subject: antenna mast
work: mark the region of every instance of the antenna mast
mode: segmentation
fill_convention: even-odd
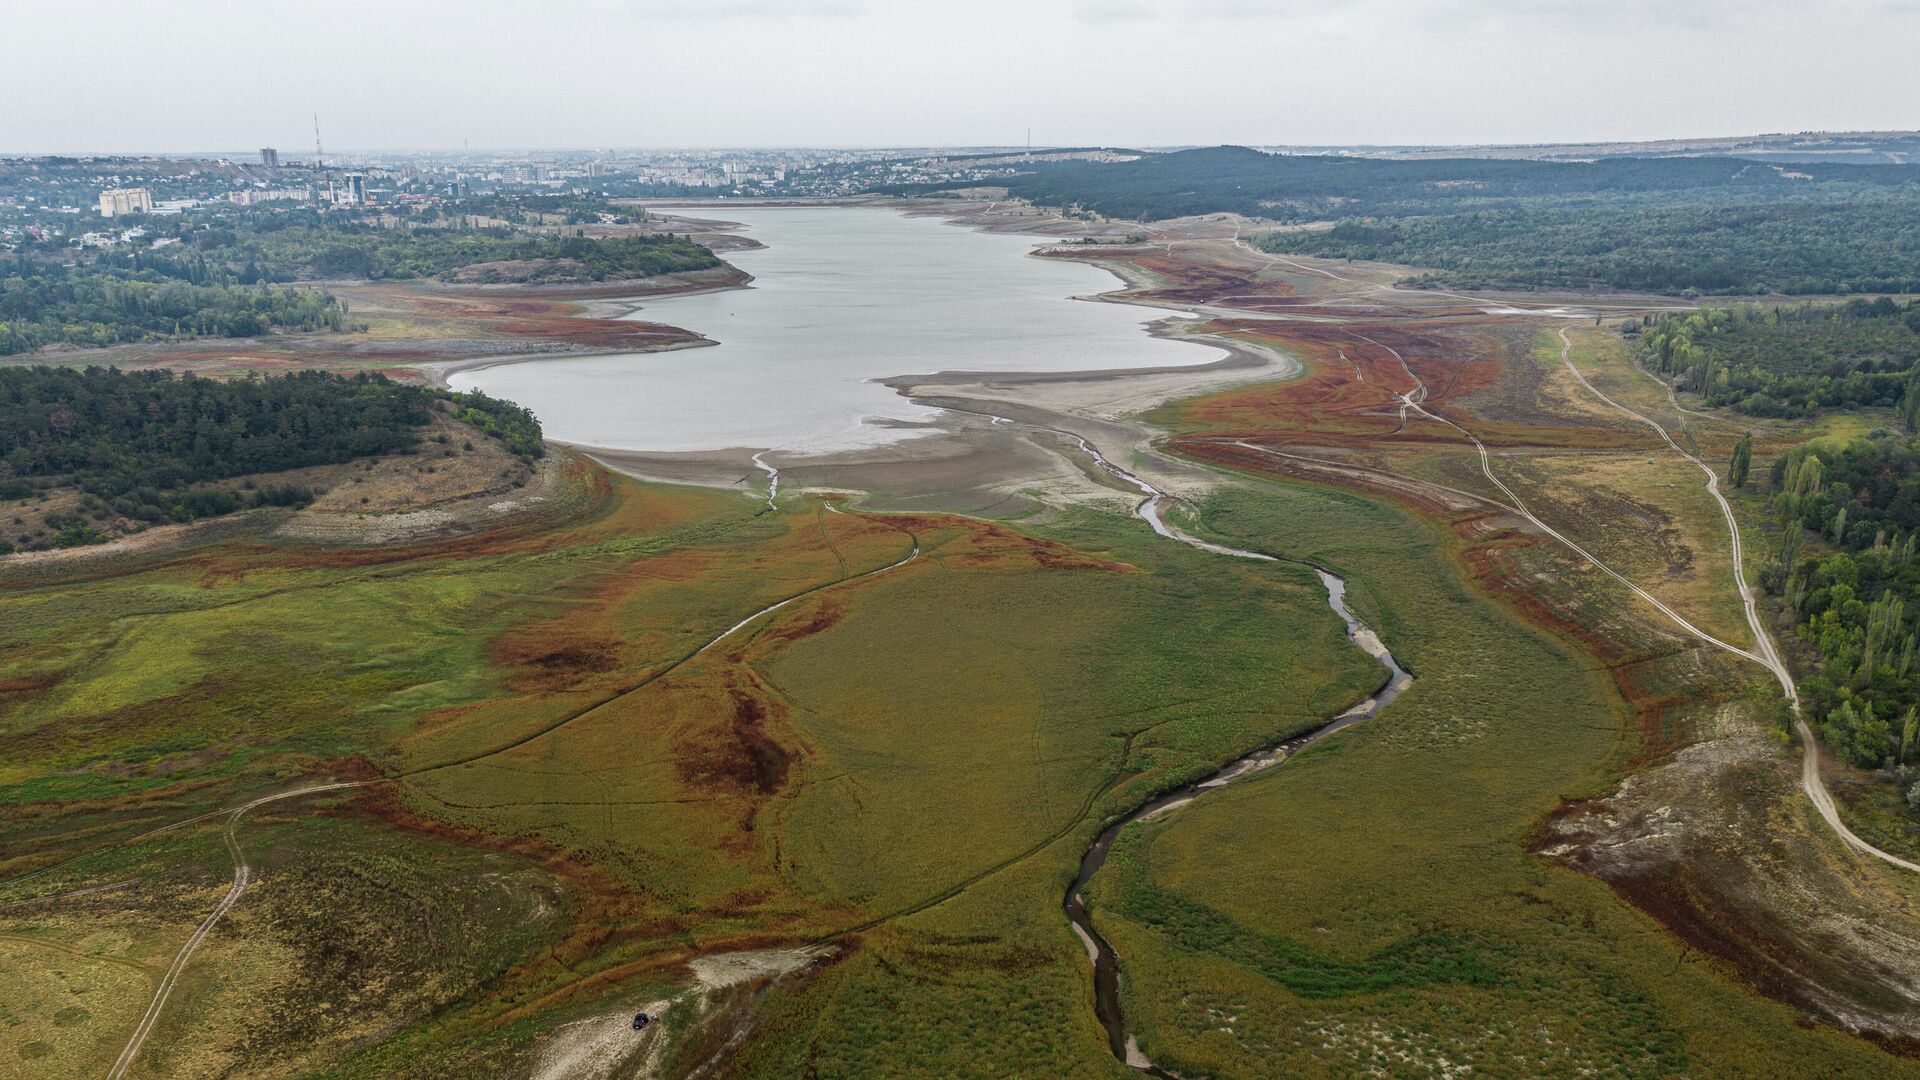
[[[315,164],[316,168],[323,168],[324,164],[319,124],[318,124],[317,111],[314,116],[315,149],[316,155]]]

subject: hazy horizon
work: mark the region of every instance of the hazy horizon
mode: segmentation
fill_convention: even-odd
[[[297,155],[312,144],[315,111],[327,146],[336,149],[818,147],[1017,146],[1031,133],[1036,145],[1473,145],[1660,140],[1779,132],[1911,129],[1920,73],[1906,54],[1920,32],[1920,10],[1888,0],[1702,0],[1681,13],[1655,0],[1428,0],[1359,0],[1336,11],[1300,0],[1172,0],[1162,4],[981,0],[962,11],[926,2],[723,0],[696,6],[645,0],[552,0],[539,6],[484,0],[459,5],[400,0],[353,19],[205,0],[159,5],[107,0],[80,10],[53,0],[18,0],[1,24],[21,43],[0,75],[0,154],[243,152],[274,145]]]
[[[329,139],[324,146],[325,155],[419,154],[442,155],[646,153],[680,152],[709,153],[773,151],[920,152],[1019,152],[1027,148],[1014,143],[917,143],[913,144],[793,143],[544,145],[447,146],[443,145],[335,146]],[[1164,152],[1238,145],[1261,149],[1443,150],[1543,146],[1567,146],[1702,141],[1733,138],[1814,135],[1920,134],[1920,127],[1879,129],[1835,128],[1697,133],[1691,135],[1605,139],[1549,139],[1520,141],[1396,143],[1372,142],[1320,143],[1266,143],[1242,141],[1164,144],[1138,143],[1032,143],[1034,153],[1081,149],[1101,149]],[[0,157],[146,157],[158,159],[195,160],[212,157],[253,158],[261,147],[232,146],[164,149],[117,147],[68,148],[30,151],[0,151]],[[283,160],[302,161],[312,153],[311,135],[307,143],[262,143],[279,151]]]

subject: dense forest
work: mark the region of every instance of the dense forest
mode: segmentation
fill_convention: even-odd
[[[503,281],[596,281],[643,277],[719,266],[720,260],[704,247],[680,236],[650,235],[597,239],[536,234],[504,228],[381,228],[366,224],[325,222],[317,213],[263,217],[244,230],[220,227],[189,235],[186,245],[194,258],[220,274],[231,274],[239,282],[337,278],[392,279],[443,277],[476,264],[511,262],[539,263],[502,276]]]
[[[303,493],[270,487],[247,497],[205,486],[219,480],[412,450],[420,442],[420,429],[439,408],[502,440],[510,450],[528,460],[541,456],[540,426],[527,409],[477,393],[464,394],[399,384],[373,373],[346,377],[311,371],[272,377],[220,381],[155,371],[0,366],[0,499],[23,499],[52,486],[71,486],[106,502],[119,515],[141,521],[182,521],[229,512],[248,504],[301,502]]]
[[[1920,192],[1875,190],[1820,200],[1809,195],[1761,203],[1668,205],[1663,199],[1636,197],[1571,206],[1558,203],[1521,209],[1496,209],[1402,219],[1343,219],[1330,230],[1284,230],[1260,234],[1255,243],[1265,251],[1388,262],[1433,269],[1408,283],[1415,286],[1513,290],[1602,287],[1668,294],[1784,295],[1920,291]]]
[[[1847,443],[1820,440],[1775,456],[1761,486],[1778,528],[1774,551],[1757,576],[1763,590],[1779,599],[1814,670],[1798,683],[1804,714],[1835,752],[1858,766],[1888,770],[1904,788],[1920,793],[1920,554],[1920,442],[1912,433],[1920,416],[1920,304],[1883,299],[1703,310],[1643,318],[1624,327],[1640,362],[1710,404],[1760,416],[1807,416],[1824,409],[1892,408],[1902,415],[1908,435],[1881,429]],[[1747,487],[1754,443],[1751,434],[1734,445],[1726,482],[1733,488]]]
[[[1794,165],[1791,169],[1734,158],[1611,158],[1589,163],[1469,158],[1398,160],[1323,155],[1277,155],[1236,146],[1141,155],[1137,160],[1113,163],[1080,160],[1035,163],[1029,172],[1002,180],[1010,194],[1047,205],[1079,207],[1112,217],[1153,220],[1196,214],[1229,212],[1284,221],[1412,217],[1493,208],[1517,208],[1546,199],[1605,201],[1635,196],[1691,194],[1699,202],[1730,202],[1736,194],[1752,198],[1786,197],[1841,184],[1851,195],[1866,191],[1888,193],[1920,191],[1920,167],[1886,165]]]
[[[276,331],[338,331],[349,327],[344,311],[334,296],[323,291],[194,282],[189,266],[170,273],[151,265],[140,267],[125,259],[76,268],[22,257],[0,266],[0,355],[27,354],[49,344],[104,346],[158,338],[249,337]],[[174,270],[173,260],[157,261]]]
[[[1800,682],[1803,707],[1834,751],[1863,767],[1900,770],[1903,787],[1913,786],[1920,774],[1907,775],[1920,760],[1920,661],[1920,564],[1915,557],[1920,538],[1920,442],[1883,433],[1836,450],[1817,443],[1777,457],[1770,473],[1770,501],[1783,528],[1775,558],[1759,575],[1763,588],[1780,597],[1795,616],[1799,639],[1821,659],[1817,671]],[[1809,544],[1818,544],[1824,553],[1810,553]]]
[[[1920,166],[1770,163],[1723,157],[1663,158],[1618,157],[1586,162],[1467,159],[1391,160],[1336,156],[1274,155],[1237,146],[1142,155],[1120,164],[1080,161],[1041,163],[1003,182],[1011,194],[1037,203],[1144,221],[1225,211],[1285,222],[1336,222],[1333,230],[1284,230],[1258,238],[1266,249],[1337,258],[1375,259],[1432,268],[1426,283],[1476,288],[1611,287],[1671,293],[1818,293],[1920,290]]]
[[[1886,297],[1835,304],[1708,309],[1646,318],[1625,328],[1641,363],[1671,378],[1678,389],[1700,395],[1709,404],[1764,417],[1802,417],[1823,409],[1877,406],[1901,409],[1911,425],[1920,415],[1920,391],[1916,391],[1916,367],[1920,365],[1920,302],[1900,303]]]
[[[600,239],[536,234],[504,228],[384,229],[364,224],[327,222],[317,213],[260,216],[241,223],[183,231],[177,243],[158,249],[135,244],[97,251],[70,264],[49,257],[18,254],[0,264],[0,355],[27,354],[47,345],[103,346],[163,338],[248,337],[270,332],[338,331],[358,328],[335,297],[324,291],[267,286],[305,280],[344,278],[389,279],[436,277],[485,282],[605,281],[716,267],[721,261],[703,246],[683,238],[651,235]]]

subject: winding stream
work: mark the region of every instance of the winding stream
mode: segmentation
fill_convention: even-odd
[[[1190,535],[1167,521],[1163,510],[1172,497],[1107,459],[1083,437],[1063,432],[1073,438],[1099,469],[1139,490],[1145,497],[1135,512],[1162,536],[1214,554],[1268,562],[1287,562],[1312,568],[1326,589],[1328,605],[1344,622],[1348,639],[1386,668],[1386,679],[1371,696],[1306,732],[1258,748],[1230,762],[1206,778],[1154,798],[1138,806],[1104,828],[1083,855],[1078,872],[1062,903],[1066,916],[1086,946],[1095,971],[1095,1012],[1107,1033],[1112,1054],[1128,1066],[1157,1077],[1175,1078],[1148,1058],[1127,1031],[1118,993],[1119,962],[1114,948],[1094,926],[1084,901],[1084,888],[1105,863],[1117,835],[1129,824],[1170,812],[1210,792],[1256,774],[1287,759],[1314,742],[1374,715],[1411,685],[1414,677],[1400,666],[1376,633],[1353,615],[1344,602],[1346,582],[1318,565],[1212,543]]]
[[[776,501],[779,488],[779,472],[778,468],[765,461],[766,451],[761,451],[752,455],[751,462],[759,469],[768,475],[769,483],[766,498],[767,505],[769,510],[777,509]]]

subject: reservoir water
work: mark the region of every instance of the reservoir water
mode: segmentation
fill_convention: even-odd
[[[618,449],[688,451],[739,448],[807,453],[853,448],[906,438],[939,411],[913,404],[873,379],[945,371],[1069,371],[1201,364],[1221,356],[1213,347],[1151,337],[1142,326],[1163,315],[1135,307],[1070,299],[1115,288],[1111,273],[1077,262],[1026,257],[1039,239],[976,231],[884,209],[839,207],[729,207],[688,213],[735,222],[767,247],[726,256],[755,278],[751,288],[648,300],[630,317],[680,326],[715,339],[720,345],[664,353],[542,359],[456,373],[449,381],[456,389],[478,389],[532,408],[552,439]]]

